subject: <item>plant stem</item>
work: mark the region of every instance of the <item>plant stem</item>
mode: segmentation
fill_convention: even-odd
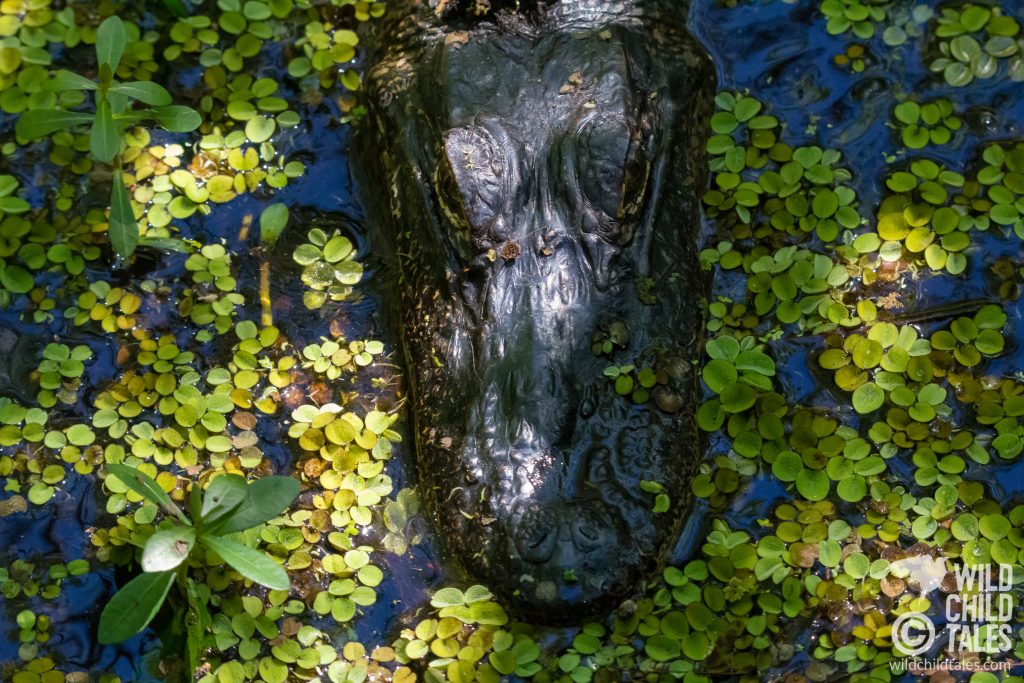
[[[273,325],[273,321],[270,291],[270,263],[265,259],[261,261],[260,270],[260,301],[262,309],[261,322],[263,327],[269,327]]]

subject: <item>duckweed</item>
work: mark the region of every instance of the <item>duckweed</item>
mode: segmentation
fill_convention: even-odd
[[[616,393],[622,396],[629,396],[634,403],[646,403],[650,398],[650,390],[659,383],[659,377],[652,367],[637,367],[634,363],[621,366],[609,366],[604,369],[603,375],[613,381]]]
[[[857,0],[824,0],[820,6],[820,11],[827,19],[826,29],[829,33],[835,35],[850,31],[858,38],[865,40],[875,36],[875,26],[886,19],[888,7],[887,3],[878,1],[868,2],[861,2]]]
[[[109,219],[99,210],[70,211],[79,204],[74,184],[61,183],[54,199],[58,215],[46,216],[29,205],[13,176],[0,176],[0,306],[13,307],[44,324],[61,316],[90,337],[88,346],[62,338],[40,349],[30,391],[38,406],[0,398],[0,468],[10,495],[2,514],[20,514],[61,494],[65,479],[124,462],[144,469],[174,501],[186,499],[194,476],[205,483],[217,472],[264,471],[270,466],[257,437],[259,417],[275,413],[294,377],[306,382],[301,354],[279,341],[278,330],[243,320],[246,301],[238,290],[236,252],[222,245],[195,242],[186,222],[243,193],[283,187],[305,171],[302,163],[285,159],[272,144],[279,132],[297,126],[305,112],[292,107],[278,82],[239,73],[286,21],[311,10],[305,3],[218,2],[211,17],[192,17],[175,22],[162,58],[173,61],[195,53],[205,70],[197,100],[205,117],[197,150],[186,138],[154,140],[144,128],[126,131],[122,153],[131,206],[147,247],[183,251],[188,280],[181,285],[154,280],[121,287],[117,273],[104,282],[84,267],[104,256],[102,236]],[[285,680],[291,671],[323,668],[332,682],[366,671],[365,655],[352,646],[335,651],[325,634],[309,626],[280,625],[281,617],[297,618],[330,597],[335,614],[372,605],[385,572],[370,556],[377,548],[352,542],[393,490],[382,466],[399,435],[390,428],[398,416],[370,408],[361,414],[324,412],[346,418],[345,424],[319,425],[332,441],[299,467],[308,484],[318,491],[313,510],[295,510],[245,539],[282,559],[291,572],[333,577],[327,589],[310,595],[309,606],[280,590],[258,606],[228,591],[238,577],[219,567],[206,568],[205,588],[189,599],[208,640],[188,643],[193,656],[206,651],[208,680]],[[43,0],[25,7],[4,3],[0,10],[0,108],[8,113],[79,106],[82,93],[48,91],[49,46],[95,42],[95,26],[111,8],[96,8],[99,15],[51,11]],[[125,563],[159,526],[161,511],[110,477],[102,489],[113,524],[95,530],[90,539],[98,561]],[[33,608],[17,614],[25,665],[12,673],[15,681],[84,680],[81,672],[63,673],[43,654],[51,632],[48,617]],[[1,576],[4,595],[59,599],[61,581],[89,570],[84,561],[49,565],[50,581],[18,559]],[[156,73],[161,34],[127,21],[118,78],[148,81]],[[48,161],[77,175],[92,172],[87,136],[71,130],[53,135]],[[153,314],[177,316],[204,328],[194,340],[200,344],[226,339],[230,360],[206,364],[193,343],[154,328]],[[416,500],[408,492],[388,505],[389,547],[400,553],[417,537],[409,530]],[[347,342],[345,358],[331,352],[339,367],[352,374],[384,353],[380,341]],[[90,375],[97,335],[111,335],[117,355],[111,381]],[[350,255],[336,255],[331,242],[323,257],[338,268],[342,285],[356,284],[361,270]],[[381,3],[347,3],[358,22],[382,14]],[[336,43],[354,46],[349,29],[337,21],[322,25]],[[311,55],[324,76],[356,55],[335,51],[330,66]],[[349,67],[336,76],[344,87],[358,89],[358,73]],[[281,231],[286,224],[265,211],[264,232]],[[232,642],[221,627],[226,617],[237,640]],[[394,661],[376,650],[377,662]],[[283,633],[288,639],[267,644]]]
[[[954,133],[960,129],[962,125],[960,118],[954,115],[952,105],[948,99],[941,98],[934,101],[921,104],[908,100],[897,105],[894,109],[894,115],[901,128],[901,139],[905,147],[912,149],[920,149],[928,145],[943,145],[950,142]]]
[[[850,290],[902,279],[918,268],[964,273],[970,231],[1015,226],[1015,195],[1008,185],[987,198],[984,187],[1002,183],[1009,144],[987,146],[976,172],[966,176],[927,159],[917,159],[889,175],[875,233],[851,224],[833,253],[819,253],[780,242],[768,231],[736,232],[737,219],[725,212],[716,214],[717,240],[701,252],[702,263],[745,284],[746,300],[720,298],[710,304],[711,325],[702,377],[710,393],[697,414],[701,427],[714,433],[718,450],[702,465],[692,489],[717,509],[762,468],[793,490],[794,500],[776,508],[777,519],[763,522],[766,543],[786,550],[781,564],[759,548],[754,567],[757,580],[785,580],[797,567],[811,571],[793,594],[813,597],[804,609],[821,608],[838,630],[854,629],[855,641],[838,631],[823,635],[811,654],[816,660],[805,672],[818,681],[838,670],[851,677],[879,675],[894,655],[887,631],[895,614],[930,607],[926,599],[913,597],[896,565],[925,551],[905,549],[924,539],[945,555],[971,563],[1018,562],[1019,548],[1009,541],[1008,516],[984,496],[984,486],[966,478],[974,467],[1020,456],[1016,379],[982,382],[977,369],[1007,348],[1002,332],[1008,318],[1000,305],[979,305],[971,315],[946,318],[945,325],[922,337],[918,326],[890,322],[884,310]],[[753,345],[750,332],[795,323],[801,328],[827,333],[816,363],[831,374],[860,421],[841,421],[821,409],[789,407],[772,385],[732,389],[743,378],[732,361],[742,344]],[[733,114],[713,121],[712,171],[730,172],[718,150],[729,150],[724,135],[754,108],[759,116],[764,108],[745,104],[739,117],[734,112],[741,95],[718,105]],[[911,451],[917,495],[892,480],[888,463],[904,449]],[[896,118],[907,127],[923,123],[922,106],[906,102],[897,109]],[[851,612],[842,600],[874,601],[898,597],[897,609],[889,616],[884,605]],[[854,528],[837,518],[833,501],[854,505],[865,521]],[[747,539],[724,530],[715,539],[733,561],[746,553],[733,548]],[[696,656],[661,640],[648,654],[655,657]],[[967,404],[984,431],[976,433],[956,417]],[[733,416],[723,409],[723,392],[739,396]],[[710,214],[725,194],[716,174]],[[933,124],[952,111],[938,104],[927,116]],[[814,571],[817,566],[834,568],[834,578]],[[1005,205],[994,222],[991,209],[996,202]],[[735,163],[736,172],[750,173],[745,161]],[[887,544],[901,543],[908,539],[895,556]],[[801,264],[799,277],[789,277],[795,262]],[[802,294],[818,305],[799,306]],[[800,292],[816,275],[820,283]],[[670,580],[681,582],[674,567]]]
[[[990,79],[995,76],[1001,61],[1007,63],[1007,77],[1014,81],[1024,80],[1024,59],[1021,55],[1020,24],[1014,17],[1005,15],[999,7],[992,8],[969,3],[957,8],[944,8],[939,15],[935,36],[941,56],[932,61],[929,66],[932,71],[942,73],[945,80],[950,86],[966,86],[976,79]]]
[[[822,241],[831,241],[838,235],[840,227],[854,228],[862,221],[856,209],[856,194],[846,183],[852,177],[847,170],[837,165],[842,157],[838,151],[809,146],[794,149],[777,138],[779,122],[774,116],[759,113],[763,105],[753,98],[724,92],[715,97],[719,111],[710,119],[714,134],[707,143],[714,188],[703,196],[709,216],[730,227],[734,238],[763,237],[771,231],[779,231],[795,236],[814,231]]]
[[[198,252],[189,256],[184,265],[185,269],[190,272],[194,286],[186,289],[179,305],[179,313],[198,325],[212,324],[218,334],[223,334],[232,328],[236,307],[245,304],[245,298],[236,291],[236,282],[231,269],[231,256],[222,245],[206,245]],[[208,333],[199,335],[201,341],[210,338]]]
[[[319,228],[313,228],[307,235],[309,241],[296,248],[293,254],[294,261],[303,267],[301,279],[309,288],[304,297],[304,302],[308,308],[315,309],[322,307],[328,301],[342,301],[352,294],[352,287],[362,279],[362,266],[355,258],[357,252],[349,239],[337,231],[330,235]]]
[[[301,351],[305,361],[302,366],[323,375],[329,380],[338,379],[342,374],[355,372],[357,368],[367,366],[373,363],[375,356],[381,355],[384,351],[384,345],[380,342],[375,340],[361,341],[354,341],[344,345],[336,341],[324,339],[321,344],[310,344]]]

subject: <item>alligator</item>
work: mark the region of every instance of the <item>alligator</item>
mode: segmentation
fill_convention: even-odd
[[[686,29],[687,3],[680,0],[475,0],[394,0],[368,42],[364,83],[368,113],[355,132],[355,170],[372,237],[383,247],[395,290],[394,322],[404,355],[419,484],[449,555],[523,616],[554,623],[609,609],[634,593],[662,564],[690,510],[689,482],[702,452],[695,419],[706,282],[698,263],[699,197],[705,182],[704,134],[711,112],[716,79],[709,57]]]

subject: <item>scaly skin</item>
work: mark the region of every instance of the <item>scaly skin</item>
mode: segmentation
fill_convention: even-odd
[[[447,548],[468,570],[525,616],[546,621],[568,620],[611,606],[635,590],[660,565],[689,507],[688,483],[701,450],[695,416],[698,399],[695,365],[701,348],[704,281],[697,261],[698,197],[704,185],[703,136],[716,84],[705,52],[685,31],[685,2],[558,0],[526,10],[492,13],[482,19],[453,6],[445,17],[421,0],[392,3],[367,57],[370,114],[357,132],[362,190],[373,233],[390,248],[399,292],[396,317],[406,356],[419,479]],[[663,384],[654,392],[657,400],[636,406],[601,373],[608,364],[636,361],[656,366]],[[591,352],[592,334],[614,320],[630,328],[629,344],[610,360]],[[652,512],[654,496],[640,488],[643,480],[658,482],[673,501],[667,513]],[[656,304],[643,304],[635,287],[642,277],[655,280]]]
[[[45,343],[45,335],[23,331],[19,334],[8,328],[0,328],[0,395],[13,399],[25,405],[34,405],[36,397],[31,381],[31,375],[34,370],[39,350]]]

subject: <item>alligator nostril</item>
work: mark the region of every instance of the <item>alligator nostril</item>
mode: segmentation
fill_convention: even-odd
[[[594,525],[593,520],[589,520],[585,518],[578,517],[571,523],[570,527],[574,544],[577,549],[588,552],[605,545],[605,534],[600,527]],[[610,550],[612,546],[608,546]]]
[[[596,411],[596,404],[592,398],[587,397],[580,402],[579,407],[579,413],[582,418],[587,419],[593,416]]]
[[[516,535],[516,546],[523,559],[538,564],[548,561],[552,557],[558,538],[558,525],[545,516],[536,514],[524,516]]]

